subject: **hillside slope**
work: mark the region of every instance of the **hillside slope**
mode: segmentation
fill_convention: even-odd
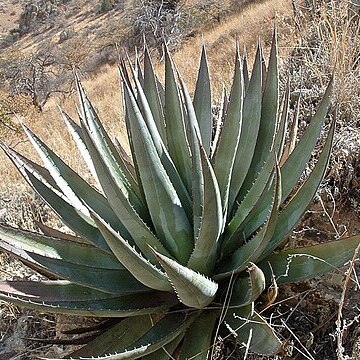
[[[21,0],[3,0],[0,5],[0,39],[7,36],[11,30],[17,29],[20,16],[22,9],[21,4]]]

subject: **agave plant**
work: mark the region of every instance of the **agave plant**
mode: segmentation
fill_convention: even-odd
[[[164,87],[155,75],[149,54],[145,48],[143,67],[123,63],[120,67],[125,107],[125,119],[131,154],[127,154],[120,143],[111,140],[78,80],[77,85],[80,102],[79,125],[62,111],[62,116],[94,178],[91,185],[69,167],[40,139],[25,126],[24,130],[43,162],[44,168],[3,144],[2,148],[24,177],[75,234],[69,235],[39,224],[43,234],[25,231],[0,225],[0,247],[50,279],[45,281],[0,281],[0,298],[18,305],[49,312],[120,319],[94,340],[65,357],[76,359],[210,359],[219,331],[226,332],[248,350],[262,354],[276,354],[283,345],[272,328],[256,310],[261,295],[267,287],[316,276],[342,265],[350,259],[360,240],[358,236],[315,246],[283,250],[286,239],[311,202],[324,175],[330,154],[335,125],[331,123],[326,140],[311,173],[303,180],[303,174],[323,126],[330,100],[331,81],[318,108],[300,140],[296,143],[296,125],[291,125],[290,142],[286,136],[289,119],[289,83],[280,104],[276,40],[274,35],[268,66],[264,63],[261,46],[258,47],[251,75],[247,71],[247,61],[237,51],[231,92],[223,94],[218,116],[213,121],[209,71],[204,48],[193,99],[167,52],[165,59],[165,82]]]

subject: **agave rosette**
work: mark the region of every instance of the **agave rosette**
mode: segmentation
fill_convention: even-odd
[[[161,84],[154,72],[149,53],[145,49],[143,69],[135,69],[129,64],[120,66],[125,108],[125,119],[131,151],[129,156],[120,144],[112,142],[78,80],[77,85],[80,102],[79,125],[62,111],[62,116],[97,184],[93,187],[74,171],[28,128],[24,126],[25,132],[45,165],[38,165],[2,143],[2,148],[28,182],[76,235],[69,235],[40,224],[43,235],[0,225],[0,247],[51,279],[46,281],[0,281],[0,298],[18,305],[49,312],[88,316],[123,318],[95,339],[65,357],[80,359],[170,359],[176,350],[179,359],[205,359],[210,356],[218,329],[222,327],[251,351],[264,354],[276,354],[282,343],[254,305],[263,291],[275,280],[278,284],[316,276],[343,264],[351,258],[360,240],[358,236],[315,246],[278,251],[311,202],[324,175],[330,154],[335,125],[331,123],[326,140],[311,173],[299,184],[300,179],[320,135],[330,101],[331,81],[316,112],[300,140],[295,144],[295,125],[290,141],[286,141],[289,112],[289,84],[280,105],[276,41],[274,36],[268,67],[264,66],[262,48],[258,48],[251,75],[247,71],[246,60],[236,54],[233,82],[229,96],[224,93],[217,118],[213,121],[210,81],[205,49],[202,53],[195,91],[192,99],[176,70],[169,54],[165,55],[165,85]]]

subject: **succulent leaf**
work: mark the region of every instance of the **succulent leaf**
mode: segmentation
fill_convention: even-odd
[[[63,239],[48,237],[40,234],[11,227],[0,224],[0,232],[1,240],[7,242],[13,246],[18,247],[26,251],[49,257],[49,258],[60,259],[82,265],[86,265],[90,267],[96,267],[112,269],[123,269],[123,266],[117,260],[115,256],[99,249],[91,245],[87,245]]]
[[[329,159],[332,146],[335,127],[335,122],[334,120],[327,136],[327,139],[316,164],[311,173],[285,207],[279,214],[275,231],[273,237],[264,251],[263,256],[270,253],[270,252],[278,247],[284,240],[289,233],[299,221],[301,217],[308,207],[316,192],[325,173]]]
[[[163,244],[170,252],[174,256],[182,263],[186,263],[190,256],[193,244],[192,233],[192,229],[184,207],[166,171],[161,162],[150,134],[132,95],[129,89],[125,85],[125,100],[128,111],[129,109],[130,123],[135,156],[138,166],[146,200],[149,205],[149,210],[156,232]]]
[[[65,112],[59,107],[60,112],[65,123],[77,147],[87,166],[91,174],[96,181],[99,186],[100,185],[96,171],[90,154],[88,150],[85,142],[83,138],[81,127]]]
[[[91,140],[85,130],[84,137],[87,143],[96,167],[98,170],[99,177],[104,191],[107,196],[110,205],[119,219],[121,219],[131,237],[127,238],[128,241],[133,240],[142,252],[148,254],[150,260],[155,261],[155,259],[149,252],[146,244],[150,244],[150,245],[160,249],[162,246],[159,240],[132,206],[128,200],[120,190],[114,181],[111,175],[107,170],[106,164],[102,160],[101,156],[95,147],[91,144]]]
[[[216,151],[214,155],[214,170],[218,181],[224,213],[224,220],[229,215],[227,210],[228,206],[230,187],[234,163],[240,137],[243,111],[244,88],[242,74],[242,66],[239,52],[237,51],[235,63],[235,68],[233,82],[228,105],[224,120],[223,127],[220,136]]]
[[[169,258],[154,251],[156,254],[161,265],[167,274],[181,302],[189,307],[201,309],[210,304],[216,294],[218,288],[218,284],[198,273],[184,266]]]
[[[303,135],[295,147],[291,154],[282,167],[282,172],[284,177],[283,184],[283,200],[285,200],[291,192],[298,181],[308,162],[312,152],[319,137],[330,102],[330,97],[333,86],[333,79],[331,79],[327,87],[326,91],[316,112],[305,131]]]
[[[176,189],[180,200],[189,215],[190,211],[191,213],[190,196],[172,160],[169,155],[164,143],[157,128],[155,120],[143,89],[139,81],[136,77],[133,68],[132,72],[136,88],[129,91],[131,88],[131,84],[126,81],[126,76],[122,77],[125,84],[124,91],[129,93],[130,102],[126,103],[127,107],[126,106],[127,113],[130,118],[128,122],[129,132],[132,139],[133,153],[136,162],[136,154],[137,154],[134,141],[136,141],[136,136],[134,139],[134,134],[132,130],[132,125],[131,120],[134,116],[134,112],[140,123],[145,123],[149,132],[151,139],[158,154],[160,160],[170,180]],[[137,93],[137,103],[132,95],[132,93]],[[126,72],[124,68],[122,72]],[[125,95],[125,101],[127,98],[125,93]],[[140,171],[141,167],[137,170]],[[129,108],[130,105],[133,108]]]
[[[250,81],[249,70],[248,59],[246,51],[246,49],[244,49],[243,62],[243,71],[244,85],[246,89],[248,88]]]
[[[254,237],[250,239],[236,250],[235,250],[231,256],[222,262],[220,262],[216,270],[216,275],[212,278],[217,279],[227,277],[233,273],[235,274],[240,272],[246,268],[248,264],[256,261],[262,254],[264,250],[272,239],[277,223],[278,211],[281,201],[281,179],[279,166],[278,168],[277,166],[275,180],[273,186],[273,199],[271,203],[270,210],[271,212],[266,223],[263,227]]]
[[[159,91],[160,84],[155,74],[149,53],[148,47],[145,45],[144,58],[144,92],[146,96],[148,103],[152,113],[159,133],[164,144],[166,145],[167,143],[165,124],[165,117]]]
[[[159,349],[177,338],[199,315],[197,312],[189,314],[186,312],[180,312],[166,315],[152,326],[149,330],[139,337],[133,342],[128,342],[128,345],[121,342],[112,345],[111,349],[109,349],[110,354],[106,355],[88,358],[89,357],[82,357],[79,359],[115,360],[130,359],[136,359],[146,355]],[[103,338],[110,336],[114,342],[114,336],[118,336],[123,333],[123,329],[112,331],[110,329],[107,333],[103,334]],[[71,359],[78,359],[73,354],[71,354]]]
[[[176,80],[173,62],[167,49],[165,49],[165,111],[166,129],[168,148],[170,155],[174,162],[189,192],[191,189],[191,165],[190,148],[186,133],[186,127],[184,117],[184,111],[179,89]]]
[[[124,147],[120,142],[118,138],[115,138],[114,144],[119,154],[119,155],[122,159],[122,161],[127,170],[128,173],[131,174],[129,177],[132,176],[133,178],[138,180],[137,177],[136,171],[132,157],[128,154]]]
[[[57,188],[52,186],[51,183],[47,181],[47,173],[39,173],[25,157],[19,157],[15,151],[7,148],[6,153],[25,179],[49,205],[58,215],[67,226],[85,239],[103,250],[108,251],[109,248],[101,234],[94,225],[92,219],[81,214],[71,205],[63,193]]]
[[[282,105],[277,126],[277,130],[275,139],[274,144],[274,151],[277,155],[280,160],[279,162],[282,166],[283,162],[282,161],[285,149],[284,150],[284,145],[287,132],[286,130],[288,125],[289,114],[290,104],[290,78],[288,78],[284,92],[282,101]]]
[[[265,289],[266,282],[265,281],[265,276],[263,272],[259,267],[252,263],[250,263],[247,267],[235,280],[232,289],[231,299],[229,304],[230,310],[234,307],[242,307],[250,304],[257,300],[262,293]]]
[[[238,207],[233,217],[228,224],[225,231],[222,247],[222,253],[226,256],[228,255],[243,243],[244,233],[244,229],[248,222],[254,221],[255,215],[260,207],[259,205],[262,201],[263,197],[267,196],[273,180],[272,177],[273,173],[272,171],[275,166],[276,161],[275,157],[272,153],[269,158],[265,163],[254,183],[252,187],[247,194]]]
[[[96,289],[102,291],[115,294],[125,294],[150,291],[148,287],[146,287],[137,280],[125,269],[112,269],[96,267],[92,267],[58,259],[51,258],[27,251],[27,252],[31,258],[42,266],[48,269],[60,277],[76,284]]]
[[[218,242],[223,226],[222,208],[220,192],[216,177],[210,161],[201,145],[199,145],[201,160],[201,170],[200,168],[201,179],[199,179],[203,184],[201,204],[202,213],[201,214],[200,225],[198,236],[195,240],[195,245],[187,266],[192,269],[207,275],[211,274],[217,258],[218,248]]]
[[[175,295],[167,293],[155,292],[142,293],[138,294],[127,294],[119,296],[80,286],[66,281],[59,280],[57,281],[48,281],[39,283],[22,281],[0,282],[0,299],[5,300],[9,300],[18,305],[46,312],[59,313],[80,316],[119,317],[138,316],[144,314],[148,314],[158,311],[164,310],[178,302]]]
[[[204,193],[203,177],[201,161],[200,148],[202,140],[199,126],[194,107],[190,95],[186,86],[181,78],[181,88],[185,103],[185,108],[187,117],[189,135],[188,136],[191,150],[192,160],[192,207],[193,229],[193,236],[195,240],[198,238],[200,227],[203,203]]]
[[[89,218],[90,214],[88,209],[86,206],[90,207],[94,211],[103,214],[104,218],[125,235],[129,240],[131,238],[125,227],[124,227],[110,207],[108,202],[105,197],[93,188],[74,171],[61,160],[50,148],[28,129],[25,127],[25,131],[34,145],[40,156],[43,160],[48,170],[55,182],[76,210]]]
[[[117,232],[108,224],[96,214],[92,214],[97,226],[102,233],[110,248],[122,265],[139,281],[150,288],[162,291],[172,291],[172,288],[165,274],[152,264],[139,253]],[[161,251],[163,249],[157,249],[157,251]]]
[[[137,184],[132,178],[126,178],[126,177],[121,166],[121,159],[117,152],[115,147],[101,123],[95,110],[86,95],[78,79],[76,83],[82,112],[81,115],[83,135],[87,134],[90,137],[92,145],[95,146],[112,179],[118,188],[140,214],[144,210],[143,200]],[[90,141],[88,140],[84,136],[86,144],[89,148]],[[101,172],[97,174],[102,185],[103,183],[100,174]]]
[[[279,85],[277,46],[276,34],[274,30],[271,50],[269,59],[268,72],[266,69],[265,62],[263,62],[263,88],[264,86],[261,110],[261,117],[257,140],[251,164],[243,185],[237,199],[240,202],[251,187],[256,177],[256,175],[260,170],[264,161],[267,159],[272,150],[275,139],[275,135],[278,107]]]
[[[50,237],[54,237],[56,238],[63,239],[84,244],[91,245],[91,242],[85,239],[78,236],[69,234],[59,230],[55,229],[44,224],[40,221],[35,221],[36,226],[40,229],[43,234]]]
[[[161,348],[147,355],[142,358],[144,360],[170,360],[172,359],[172,355],[176,350],[178,347],[184,336],[184,332],[172,341]]]
[[[142,70],[140,57],[138,51],[136,47],[135,50],[135,59],[134,64],[136,75],[143,87],[144,83],[144,75]],[[131,63],[129,56],[127,55],[130,65]],[[145,45],[146,48],[146,42],[144,45]]]
[[[205,46],[203,46],[202,51],[200,62],[200,66],[197,79],[193,102],[197,120],[198,120],[201,136],[201,141],[207,155],[210,156],[210,147],[212,136],[212,108],[211,110],[212,102],[211,95],[210,78],[207,59],[206,53]]]
[[[25,168],[34,173],[36,173],[36,176],[46,182],[52,187],[58,191],[61,192],[60,188],[59,188],[47,169],[44,167],[34,162],[28,158],[9,147],[4,143],[0,140],[0,146],[4,152],[22,174],[28,182],[28,179],[24,175],[24,171],[21,169]]]
[[[185,335],[179,356],[179,360],[186,360],[190,359],[199,360],[204,360],[208,359],[208,354],[209,352],[215,344],[212,344],[213,339],[212,337],[212,333],[218,317],[219,317],[219,313],[215,311],[208,311],[204,310],[200,315],[190,326]]]
[[[22,124],[24,131],[39,155],[47,169],[57,185],[61,190],[76,210],[88,217],[89,217],[89,211],[75,192],[74,190],[64,178],[58,166],[65,165],[61,159],[57,158],[55,154],[28,128],[23,124]],[[57,165],[56,160],[59,160]],[[77,178],[78,175],[74,173]],[[70,173],[69,176],[73,175]]]
[[[17,258],[24,264],[30,268],[41,274],[49,279],[57,279],[60,277],[50,270],[43,267],[33,259],[32,259],[26,251],[5,241],[3,241],[0,237],[0,244],[1,250],[16,257]]]
[[[266,275],[268,282],[274,274],[278,284],[292,282],[300,281],[317,276],[321,275],[327,272],[335,270],[343,265],[352,258],[356,249],[360,243],[360,236],[357,235],[349,238],[301,248],[292,249],[275,252],[264,259],[258,265]]]
[[[262,94],[261,90],[262,82],[262,73],[261,58],[262,50],[259,44],[257,51],[252,73],[251,78],[246,89],[243,107],[243,117],[239,144],[234,163],[234,169],[230,187],[229,202],[229,208],[232,209],[236,198],[240,190],[250,166],[256,145],[256,139],[259,131],[262,103]]]
[[[127,293],[148,291],[148,288],[140,284],[113,256],[91,246],[58,239],[49,238],[39,234],[23,231],[9,227],[1,226],[0,231],[1,241],[7,243],[12,247],[22,249],[30,259],[38,265],[50,270],[50,272],[70,281],[74,283],[111,293]]]
[[[88,344],[73,352],[69,356],[74,359],[83,358],[90,355],[98,357],[124,350],[129,347],[129,345],[148,332],[154,324],[154,321],[151,315],[141,315],[127,318],[116,324]]]

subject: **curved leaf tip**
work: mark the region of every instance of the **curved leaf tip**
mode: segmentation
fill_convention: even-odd
[[[217,283],[198,273],[157,252],[153,250],[157,257],[161,265],[164,269],[178,296],[180,301],[184,304],[192,308],[203,308],[211,303],[217,293],[218,287]]]

